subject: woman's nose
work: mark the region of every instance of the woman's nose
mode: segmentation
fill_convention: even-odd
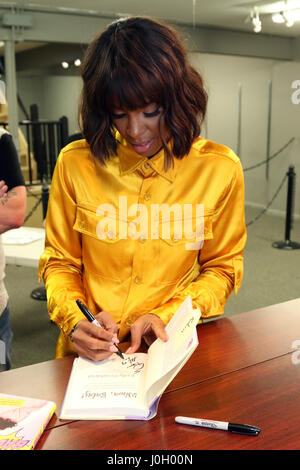
[[[144,130],[144,124],[141,119],[137,118],[130,118],[128,119],[127,128],[127,134],[132,138],[136,138],[142,135]]]

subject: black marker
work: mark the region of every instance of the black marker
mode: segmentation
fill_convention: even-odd
[[[177,423],[197,426],[204,427],[221,430],[229,431],[235,433],[242,434],[250,436],[256,436],[260,433],[260,428],[254,426],[235,423],[217,421],[198,418],[193,418],[180,416],[174,418]]]
[[[100,324],[92,314],[82,302],[78,299],[76,301],[77,305],[83,314],[84,314],[88,321],[101,328],[102,328]],[[123,360],[124,358],[124,357],[118,346],[114,343],[113,342],[114,346],[119,350],[115,353],[118,354]]]

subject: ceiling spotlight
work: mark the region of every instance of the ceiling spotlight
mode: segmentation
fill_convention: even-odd
[[[81,65],[81,60],[80,59],[76,59],[74,62],[74,65],[78,67]]]
[[[256,24],[255,24],[253,28],[254,32],[257,33],[261,32],[262,28],[261,22]]]
[[[287,27],[292,27],[294,24],[294,18],[292,12],[290,10],[286,10],[283,14],[284,20]]]
[[[272,21],[275,23],[283,23],[285,22],[285,18],[284,17],[283,12],[278,12],[273,14],[272,15]]]
[[[65,61],[64,60],[61,64],[61,66],[65,69],[69,68],[69,63]]]
[[[262,24],[260,20],[259,15],[257,8],[256,6],[254,9],[254,12],[251,13],[251,19],[253,27],[254,32],[257,33],[261,32],[262,28]]]

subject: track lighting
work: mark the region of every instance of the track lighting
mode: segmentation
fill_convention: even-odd
[[[300,8],[291,7],[291,3],[285,2],[284,7],[282,4],[284,2],[281,2],[281,10],[273,13],[272,14],[264,12],[265,17],[270,15],[274,23],[280,24],[284,24],[288,27],[292,27],[296,21],[300,21]],[[254,7],[245,21],[247,23],[251,22],[254,33],[258,33],[262,31],[262,23],[259,14],[258,7]]]

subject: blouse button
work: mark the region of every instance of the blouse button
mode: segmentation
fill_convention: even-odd
[[[116,237],[114,233],[110,231],[106,233],[108,234],[107,235],[108,239],[115,239]]]
[[[136,284],[140,285],[142,282],[142,278],[138,276],[136,276],[134,280]]]
[[[150,193],[146,193],[144,196],[144,199],[147,201],[151,199],[151,197]]]

